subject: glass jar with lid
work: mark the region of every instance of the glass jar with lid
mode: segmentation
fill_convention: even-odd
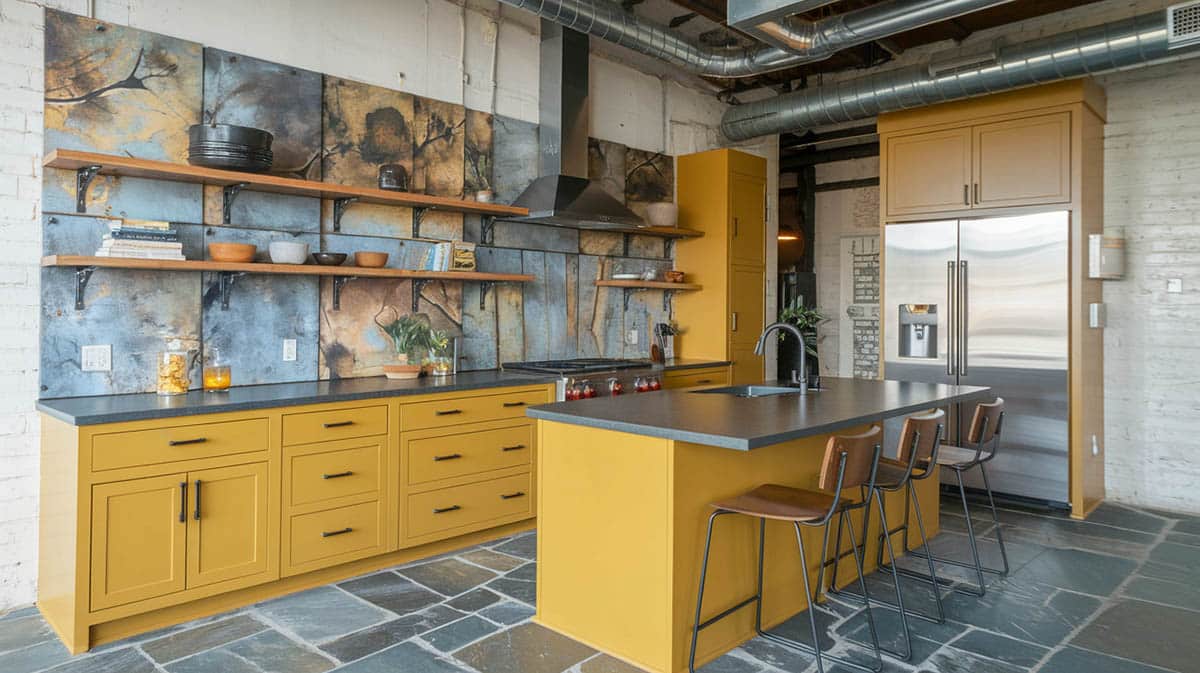
[[[178,395],[185,394],[189,391],[191,384],[190,373],[193,351],[187,348],[183,339],[178,337],[168,336],[165,340],[165,349],[159,353],[156,362],[156,390],[159,395]]]

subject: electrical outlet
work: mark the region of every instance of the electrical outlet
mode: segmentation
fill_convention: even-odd
[[[282,359],[286,362],[293,362],[297,360],[297,339],[283,339],[283,348]]]
[[[81,369],[85,372],[106,372],[111,371],[111,345],[106,344],[102,345],[86,345],[81,348]]]
[[[627,331],[626,336],[626,345],[636,346],[638,343],[638,330],[632,329]]]
[[[1167,293],[1181,293],[1183,290],[1183,284],[1182,279],[1177,278],[1173,278],[1167,280]]]

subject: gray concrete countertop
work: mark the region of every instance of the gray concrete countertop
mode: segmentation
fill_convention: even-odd
[[[224,393],[206,393],[196,390],[180,396],[161,396],[151,393],[43,399],[36,402],[38,410],[65,422],[79,426],[250,410],[276,407],[462,391],[553,382],[557,378],[549,375],[526,374],[496,370],[461,372],[453,377],[425,377],[414,380],[390,380],[383,377],[375,377],[235,387]],[[655,369],[668,370],[720,366],[727,362],[680,359],[657,365]]]
[[[671,390],[662,393],[601,398],[535,406],[527,410],[527,416],[539,419],[741,450],[749,450],[808,436],[831,433],[846,428],[961,401],[981,400],[990,396],[990,388],[894,381],[879,381],[822,377],[822,391],[811,391],[805,396],[790,394],[752,398],[697,392],[693,389]]]

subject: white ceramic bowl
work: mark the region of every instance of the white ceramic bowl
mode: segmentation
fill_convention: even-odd
[[[280,264],[304,264],[308,258],[309,252],[309,245],[305,243],[290,241],[274,241],[269,244],[269,255],[273,263]]]
[[[645,209],[647,222],[652,226],[659,227],[673,227],[677,226],[678,216],[678,207],[675,203],[669,202],[656,202],[647,205]]]

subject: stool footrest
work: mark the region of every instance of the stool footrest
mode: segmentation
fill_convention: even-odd
[[[864,665],[836,655],[831,655],[824,651],[819,652],[809,644],[780,636],[760,630],[757,635],[767,640],[798,651],[820,657],[825,660],[868,673],[879,673],[880,669]]]
[[[909,554],[915,557],[923,559],[930,558],[936,562],[965,568],[975,570],[976,568],[975,564],[941,557],[934,555],[926,555],[915,550],[910,550]],[[1007,575],[1006,571],[985,566],[979,567],[985,572],[992,573],[1001,576]],[[901,569],[902,573],[905,570]]]
[[[702,630],[708,627],[724,618],[745,607],[756,602],[760,599],[760,595],[755,595],[746,599],[699,624],[696,630]]]
[[[929,616],[913,609],[905,608],[904,610],[905,614],[931,623],[942,624],[946,620]],[[899,606],[895,603],[883,599],[868,595],[866,598],[870,600],[872,604],[878,605],[896,612],[900,610]],[[845,589],[835,589],[827,588],[825,592],[837,595],[847,595],[862,598],[861,594]],[[881,566],[880,569],[889,572],[889,566]],[[905,574],[902,569],[897,569],[901,574]],[[921,579],[927,579],[924,575]]]

